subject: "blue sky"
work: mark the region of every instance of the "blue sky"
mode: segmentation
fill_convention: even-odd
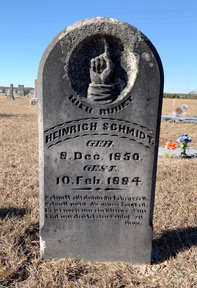
[[[165,79],[164,91],[174,93],[187,93],[193,90],[197,90],[197,0],[191,0],[105,0],[94,1],[86,0],[27,0],[0,0],[0,33],[1,37],[0,52],[0,86],[9,86],[11,82],[16,86],[23,84],[27,87],[34,87],[34,81],[37,77],[37,72],[40,60],[44,51],[48,45],[57,34],[66,27],[75,22],[85,18],[95,17],[99,16],[116,18],[126,22],[136,27],[148,37],[157,49],[163,63]]]

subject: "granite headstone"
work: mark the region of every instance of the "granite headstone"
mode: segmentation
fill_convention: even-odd
[[[34,98],[37,98],[37,79],[35,79],[34,82]]]
[[[30,101],[30,104],[33,105],[37,105],[38,104],[37,91],[37,79],[35,79],[34,82],[34,92],[33,96]]]
[[[153,45],[140,31],[128,24],[115,19],[98,17],[82,20],[68,27],[55,37],[44,53],[40,63],[37,84],[37,88],[39,103],[39,146],[40,168],[40,236],[41,254],[43,258],[67,258],[72,257],[91,261],[122,262],[141,264],[150,263],[152,242],[152,233],[153,225],[152,221],[159,133],[163,87],[163,73],[161,61]]]
[[[13,84],[10,84],[9,97],[9,99],[14,100],[15,99],[14,96],[13,88]]]
[[[18,85],[18,94],[17,92],[18,96],[23,97],[24,95],[24,85]]]

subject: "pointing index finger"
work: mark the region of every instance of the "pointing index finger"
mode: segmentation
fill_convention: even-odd
[[[107,57],[108,55],[109,57],[110,53],[109,43],[108,43],[106,38],[105,37],[103,38],[104,44],[104,53],[105,53]]]

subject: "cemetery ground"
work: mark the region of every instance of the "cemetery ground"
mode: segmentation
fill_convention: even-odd
[[[76,287],[108,287],[113,288],[140,287],[197,287],[197,227],[196,208],[197,198],[196,187],[197,159],[182,159],[178,158],[168,159],[160,157],[158,161],[154,215],[153,256],[151,265],[142,266],[119,263],[92,263],[73,259],[41,260],[39,252],[39,213],[38,150],[37,106],[30,106],[30,98],[23,97],[9,100],[4,96],[0,96],[0,206],[0,287],[28,287],[33,288],[45,287],[49,288]],[[160,146],[164,147],[165,143],[170,140],[175,141],[180,134],[188,134],[193,140],[189,147],[197,148],[197,123],[183,123],[161,122]],[[188,104],[188,115],[197,115],[197,100],[187,99],[176,99],[175,107]],[[173,109],[173,99],[164,99],[163,114],[171,116]]]

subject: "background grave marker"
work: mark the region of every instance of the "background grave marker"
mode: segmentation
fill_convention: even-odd
[[[14,93],[13,88],[13,84],[10,84],[9,96],[9,100],[10,99],[14,100]]]
[[[18,85],[18,93],[17,94],[21,97],[25,96],[24,95],[24,85]]]

